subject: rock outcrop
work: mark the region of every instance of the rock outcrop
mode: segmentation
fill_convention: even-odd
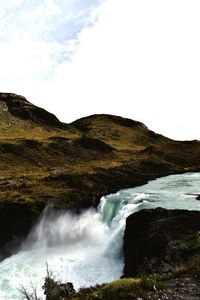
[[[38,124],[52,127],[58,126],[59,128],[62,124],[54,115],[50,113],[43,109],[33,105],[30,102],[29,103],[25,97],[11,93],[0,93],[0,101],[4,102],[6,104],[8,112],[15,117],[24,120],[32,121]]]
[[[128,277],[141,276],[158,273],[159,274],[172,271],[175,266],[180,266],[193,257],[200,257],[200,212],[196,211],[176,210],[169,210],[158,208],[157,209],[143,210],[128,217],[126,222],[126,226],[124,238],[124,254],[125,258],[124,277]]]

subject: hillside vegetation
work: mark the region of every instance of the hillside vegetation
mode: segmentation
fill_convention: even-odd
[[[0,232],[1,236],[0,247],[7,244],[7,252],[14,246],[9,244],[13,237],[24,237],[44,207],[50,202],[56,207],[77,210],[97,205],[101,196],[121,189],[145,183],[150,179],[168,174],[195,171],[200,171],[200,141],[183,142],[172,140],[150,130],[142,123],[116,116],[106,115],[95,115],[80,119],[70,124],[63,124],[53,115],[44,110],[29,103],[24,97],[9,93],[0,93]]]

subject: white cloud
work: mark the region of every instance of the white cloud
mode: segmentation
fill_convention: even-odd
[[[54,76],[54,72],[57,65],[68,58],[72,50],[70,46],[72,42],[68,41],[70,35],[77,34],[87,18],[92,7],[88,5],[85,10],[83,5],[79,8],[74,6],[74,3],[78,4],[81,0],[71,1],[60,0],[56,1],[52,0],[32,1],[20,0],[10,0],[6,1],[2,0],[0,7],[0,13],[1,17],[0,24],[0,64],[1,68],[0,75],[1,89],[11,88],[13,90],[18,86],[25,86],[28,79],[30,83],[30,94],[32,90],[31,85],[40,84]]]
[[[85,16],[80,1],[76,1],[76,6],[67,10],[65,5],[72,5],[73,1],[53,1],[41,2],[43,6],[34,10],[36,24],[32,24],[25,35],[25,40],[10,41],[9,45],[1,47],[0,62],[6,75],[6,79],[1,78],[5,88],[11,87],[13,91],[22,93],[35,103],[55,113],[61,120],[68,122],[80,117],[94,113],[109,113],[140,120],[154,130],[172,137],[182,139],[199,138],[198,106],[200,95],[199,83],[200,79],[200,43],[199,39],[200,21],[199,17],[200,5],[198,0],[170,0],[166,1],[154,0],[150,1],[114,0],[104,1],[94,9],[88,20],[88,12],[92,10],[89,4],[87,14]],[[75,33],[80,32],[76,38],[69,38],[69,32],[65,35],[64,28],[68,26],[74,30],[75,23],[76,27]],[[42,22],[40,19],[44,11],[45,3],[49,3],[48,16]],[[7,50],[11,59],[13,68],[7,64],[5,58]],[[76,16],[81,16],[76,24]],[[81,22],[84,18],[84,29]],[[72,15],[65,13],[71,11]],[[25,33],[26,27],[23,23]],[[62,17],[62,22],[58,19]],[[36,20],[40,20],[39,25]]]

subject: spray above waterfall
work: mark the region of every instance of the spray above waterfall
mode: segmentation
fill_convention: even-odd
[[[87,210],[81,214],[77,215],[64,211],[53,211],[47,208],[42,215],[39,222],[32,231],[28,237],[27,241],[23,247],[28,248],[42,248],[46,249],[56,247],[90,247],[97,246],[101,245],[108,235],[108,226],[102,222],[101,215],[93,209]]]

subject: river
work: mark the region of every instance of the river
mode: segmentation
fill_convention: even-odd
[[[179,209],[196,210],[200,211],[200,201],[196,200],[195,194],[200,194],[200,173],[187,173],[179,175],[172,175],[154,180],[145,185],[129,189],[125,189],[113,194],[102,197],[99,205],[98,210],[89,209],[77,216],[65,211],[54,212],[50,207],[46,208],[42,215],[18,253],[4,260],[0,264],[0,300],[20,300],[22,297],[18,290],[22,284],[27,290],[31,292],[31,285],[37,286],[38,296],[44,299],[42,287],[46,273],[46,263],[56,279],[62,281],[69,281],[73,283],[76,289],[80,287],[93,285],[98,283],[109,282],[119,278],[122,274],[123,270],[123,255],[122,251],[123,235],[127,216],[140,210],[161,207],[168,209]]]

